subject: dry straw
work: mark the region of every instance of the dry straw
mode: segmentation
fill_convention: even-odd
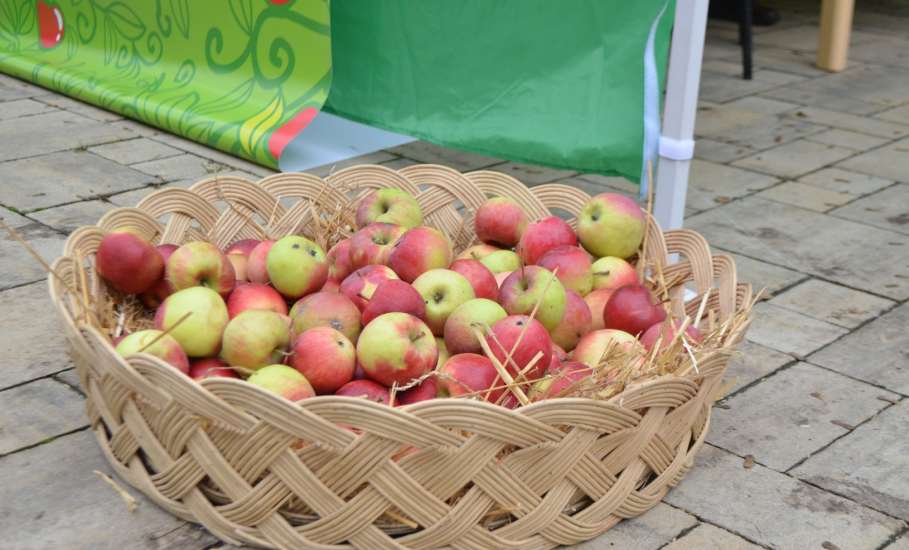
[[[564,392],[573,397],[541,401],[511,410],[476,399],[436,400],[393,408],[364,400],[326,396],[291,403],[237,379],[216,379],[194,382],[156,358],[141,353],[124,360],[111,348],[110,337],[121,330],[148,327],[150,314],[135,299],[118,295],[98,280],[90,265],[104,232],[125,227],[159,244],[203,239],[222,247],[240,239],[301,233],[328,247],[352,231],[350,200],[373,188],[399,187],[418,199],[428,223],[446,233],[463,249],[472,241],[472,215],[489,195],[514,197],[535,220],[549,214],[550,208],[576,214],[589,197],[580,190],[554,183],[528,188],[509,176],[489,170],[463,174],[442,166],[416,165],[396,171],[380,166],[359,166],[341,170],[323,179],[308,174],[276,174],[256,183],[224,175],[198,182],[188,189],[163,189],[146,196],[137,207],[112,209],[94,226],[80,228],[69,237],[63,256],[51,265],[48,281],[87,400],[87,411],[100,447],[118,476],[174,515],[200,523],[225,542],[273,548],[457,548],[539,549],[585,541],[655,506],[689,469],[706,436],[713,399],[723,391],[722,378],[729,358],[747,328],[752,301],[750,286],[737,283],[734,264],[728,256],[712,255],[704,238],[689,230],[662,232],[650,221],[640,272],[665,301],[674,319],[699,325],[706,338],[697,345],[678,336],[664,349],[645,358],[617,347],[609,348],[588,377]],[[525,371],[503,385],[522,402],[529,400],[531,383]],[[694,300],[684,301],[686,284],[699,294]]]

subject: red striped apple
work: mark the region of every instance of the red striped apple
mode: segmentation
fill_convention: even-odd
[[[444,326],[444,337],[447,351],[453,355],[464,353],[483,353],[482,347],[473,330],[475,326],[480,330],[481,334],[485,334],[489,327],[508,315],[501,305],[491,300],[478,298],[466,302],[457,307],[447,319]]]
[[[577,245],[577,236],[569,224],[557,216],[548,216],[537,222],[529,225],[524,232],[516,249],[524,263],[528,265],[534,265],[548,250],[564,245],[573,246]]]
[[[415,199],[409,194],[399,189],[391,188],[383,188],[371,192],[359,201],[356,212],[356,227],[361,228],[372,222],[389,223],[399,225],[407,229],[422,225],[423,219],[421,208]]]
[[[486,244],[480,244],[469,247],[456,256],[456,260],[467,259],[479,260],[492,253],[501,250],[500,248]]]
[[[537,261],[537,265],[545,268],[555,273],[565,288],[584,296],[592,290],[593,284],[593,276],[591,262],[587,252],[576,246],[560,246],[548,251]]]
[[[434,338],[428,327],[420,319],[405,313],[394,312],[384,314],[376,318],[363,329],[357,343],[357,359],[367,377],[390,387],[393,383],[406,384],[428,372],[433,370],[437,363],[438,349]]]
[[[604,309],[606,304],[614,290],[612,289],[601,289],[593,291],[583,298],[590,309],[592,319],[591,326],[591,330],[599,330],[605,328],[604,323]]]
[[[631,284],[637,284],[638,280],[635,268],[628,262],[620,258],[612,256],[608,256],[598,259],[592,264],[593,278],[593,287],[595,290],[602,289],[616,289]]]
[[[275,241],[271,240],[263,240],[250,252],[247,262],[247,278],[249,282],[264,284],[269,283],[269,278],[267,270],[267,257]]]
[[[328,264],[325,253],[319,245],[304,237],[295,235],[290,235],[282,238],[273,245],[268,253],[266,265],[269,279],[276,290],[289,299],[295,299],[317,291],[326,282],[328,274]]]
[[[232,319],[242,312],[248,310],[267,309],[286,316],[288,312],[287,305],[283,297],[271,286],[255,283],[244,283],[236,287],[230,295],[226,303],[229,317]]]
[[[399,393],[396,396],[396,401],[395,405],[402,406],[422,401],[433,399],[439,395],[440,389],[439,383],[435,374],[428,377],[414,387]]]
[[[407,282],[413,282],[418,276],[432,269],[446,268],[451,264],[453,255],[452,246],[447,236],[438,230],[430,227],[420,226],[411,229],[404,233],[393,246],[388,258],[387,265],[395,271],[401,279]]]
[[[180,345],[189,357],[209,357],[217,354],[221,346],[222,334],[229,320],[227,308],[224,301],[218,293],[206,287],[198,286],[178,291],[168,297],[157,310],[154,321],[156,329],[167,331]]]
[[[642,210],[631,198],[616,193],[604,193],[592,197],[584,206],[578,216],[578,236],[584,248],[597,257],[613,256],[625,259],[635,254],[643,239],[645,227],[645,216]]]
[[[285,353],[290,342],[290,323],[288,317],[269,310],[249,310],[241,313],[229,322],[224,330],[221,357],[233,367],[240,367],[251,370],[256,370],[268,365],[283,362]]]
[[[342,396],[358,398],[364,398],[371,401],[387,405],[390,405],[390,389],[369,379],[358,379],[347,383],[335,392],[335,396]]]
[[[528,218],[519,204],[511,198],[503,197],[495,197],[486,201],[477,211],[475,215],[475,231],[478,239],[485,243],[503,247],[511,247],[516,245],[519,241],[528,224]]]
[[[496,300],[498,295],[498,285],[494,274],[485,266],[477,260],[469,259],[461,259],[453,261],[448,268],[464,276],[470,283],[474,290],[474,293],[477,298],[484,298],[492,300]]]
[[[162,270],[161,277],[147,290],[140,295],[141,301],[148,307],[153,309],[158,307],[174,290],[167,279],[166,272]],[[174,244],[161,244],[156,247],[162,258],[165,265],[170,256],[179,247]]]
[[[355,348],[349,339],[337,330],[329,327],[315,327],[300,334],[294,339],[289,364],[305,376],[317,394],[331,394],[352,379],[356,361]]]
[[[294,402],[315,396],[315,392],[306,377],[296,370],[283,364],[273,364],[261,368],[248,378],[247,382]]]
[[[227,378],[240,378],[238,374],[224,361],[218,358],[205,358],[193,361],[190,365],[189,376],[195,380],[199,380],[218,377]]]
[[[290,316],[293,322],[293,334],[299,334],[316,327],[330,327],[344,334],[351,342],[355,342],[360,334],[361,326],[361,315],[359,310],[351,300],[343,294],[331,292],[319,292],[307,296],[296,302],[290,310]]]
[[[611,295],[604,308],[603,318],[605,328],[609,328],[621,330],[633,335],[639,335],[653,325],[663,321],[666,317],[666,311],[662,305],[655,302],[650,290],[642,285],[634,284],[618,288]]]
[[[528,315],[537,307],[535,318],[548,330],[555,330],[564,315],[566,304],[566,294],[565,289],[557,277],[550,271],[542,267],[531,265],[515,271],[507,278],[503,282],[500,288],[498,301],[510,315]]]
[[[340,286],[340,292],[349,298],[357,307],[362,312],[371,298],[379,284],[385,281],[399,279],[392,269],[383,265],[368,265],[356,270],[343,280]]]
[[[201,286],[211,289],[225,297],[232,291],[236,283],[236,279],[233,266],[224,254],[213,244],[202,241],[193,241],[183,245],[173,252],[168,259],[166,267],[166,274],[168,281],[175,291],[181,290],[192,287]]]
[[[566,350],[572,350],[580,339],[591,330],[592,316],[588,305],[580,295],[573,291],[566,290],[566,308],[562,319],[555,329],[551,331],[551,337],[554,343]]]
[[[237,281],[247,281],[247,268],[249,255],[252,251],[261,241],[257,239],[243,239],[232,244],[225,249],[225,254],[231,262],[234,269]]]
[[[365,326],[373,319],[385,313],[396,312],[408,313],[420,319],[425,321],[426,307],[422,297],[412,286],[401,280],[393,279],[380,283],[362,312],[362,322]]]
[[[350,249],[351,241],[349,238],[341,241],[332,246],[326,255],[329,267],[328,281],[339,283],[353,271],[350,261]]]
[[[115,289],[125,294],[139,294],[148,290],[160,279],[164,270],[164,262],[160,253],[152,244],[131,232],[120,231],[109,233],[103,237],[96,253],[95,266],[99,275]]]
[[[649,351],[660,341],[660,349],[661,351],[667,348],[673,340],[682,324],[680,320],[673,320],[670,325],[669,320],[665,320],[650,327],[641,335],[640,340],[641,344]],[[696,327],[689,325],[685,331],[685,338],[688,343],[699,343],[703,338],[703,334]]]
[[[506,389],[502,387],[489,391],[487,396],[485,391],[505,384],[490,359],[483,355],[472,353],[462,353],[450,357],[442,367],[439,376],[444,391],[452,397],[473,396],[495,403]]]
[[[159,358],[171,365],[184,374],[189,373],[189,361],[185,352],[174,338],[160,330],[147,329],[132,333],[123,338],[116,346],[116,350],[119,355],[126,357],[138,353],[146,353]]]
[[[465,302],[475,298],[473,289],[469,282],[463,275],[447,269],[434,269],[424,273],[413,282],[413,286],[422,297],[426,305],[426,323],[435,335],[443,335],[445,321],[456,308]]]
[[[526,369],[525,378],[529,380],[540,378],[551,363],[552,349],[551,338],[543,325],[536,320],[523,315],[512,315],[497,322],[492,326],[491,333],[487,337],[487,343],[492,351],[494,356],[506,369],[514,377]],[[537,355],[541,356],[531,367],[527,367]],[[510,352],[512,361],[506,362],[505,358]],[[520,345],[516,345],[520,337]]]
[[[628,352],[638,349],[643,355],[643,349],[635,337],[624,331],[612,329],[603,329],[590,332],[580,340],[571,355],[572,360],[580,362],[592,367],[599,366],[606,352],[618,345]]]
[[[550,374],[546,377],[535,383],[531,391],[531,400],[535,401],[539,400],[562,397],[576,389],[582,384],[584,380],[589,378],[592,372],[590,367],[586,364],[574,361],[571,361],[563,364],[559,370]]]
[[[387,264],[389,256],[395,244],[407,230],[403,226],[385,223],[374,222],[359,230],[350,239],[348,256],[351,269],[358,269],[364,266],[374,264]]]

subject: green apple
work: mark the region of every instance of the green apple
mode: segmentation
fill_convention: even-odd
[[[185,374],[189,373],[189,360],[177,341],[173,337],[159,330],[149,329],[131,333],[120,341],[115,348],[118,354],[125,357],[138,353],[147,353],[163,360],[176,368]]]
[[[390,387],[393,383],[404,384],[431,371],[436,367],[438,358],[438,347],[431,331],[421,320],[410,314],[398,312],[391,312],[376,317],[362,331],[356,347],[357,360],[367,377]]]
[[[273,286],[285,297],[295,299],[316,291],[320,289],[326,281],[328,276],[328,262],[325,253],[320,246],[305,237],[295,235],[291,235],[278,240],[269,250],[266,263],[268,276]]]
[[[443,335],[445,323],[451,313],[460,305],[475,298],[474,290],[467,278],[456,272],[446,269],[431,269],[420,276],[411,284],[423,298],[426,304],[426,321],[434,335]]]
[[[499,250],[486,255],[478,260],[494,274],[505,272],[510,272],[520,268],[521,264],[520,256],[516,252],[509,250]]]
[[[503,281],[499,291],[499,302],[510,315],[530,315],[537,303],[540,302],[535,317],[548,331],[553,331],[562,319],[566,308],[566,291],[559,279],[550,271],[540,266],[531,265],[515,271]]]
[[[297,401],[314,396],[315,392],[305,376],[292,367],[280,364],[271,364],[260,369],[248,378],[247,382],[271,392],[291,401]]]
[[[282,362],[290,341],[290,318],[270,310],[248,310],[239,314],[229,322],[224,330],[221,357],[232,366],[255,370],[270,364]]]
[[[582,246],[597,258],[612,256],[625,259],[635,254],[643,239],[646,221],[644,213],[634,200],[622,195],[613,193],[602,193],[591,198],[582,209],[578,216],[577,233]]]
[[[218,293],[208,287],[196,286],[177,291],[166,298],[156,311],[155,324],[156,329],[167,331],[180,345],[189,357],[208,357],[217,354],[221,345],[222,333],[229,320],[228,310],[224,301]]]
[[[453,355],[464,353],[483,353],[482,347],[473,330],[475,326],[480,329],[482,334],[486,334],[486,327],[490,327],[497,321],[504,318],[508,315],[504,308],[497,303],[489,299],[477,298],[461,304],[448,318],[444,326],[444,336],[447,350]]]
[[[383,188],[371,192],[359,201],[356,213],[356,224],[359,229],[373,222],[379,222],[398,225],[408,229],[422,225],[423,221],[423,215],[420,207],[416,200],[409,194],[399,189],[393,188]]]

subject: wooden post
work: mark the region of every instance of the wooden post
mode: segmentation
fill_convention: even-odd
[[[846,68],[854,8],[854,0],[822,0],[817,58],[817,67],[833,72],[839,72]]]

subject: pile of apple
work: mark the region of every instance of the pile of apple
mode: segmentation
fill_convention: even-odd
[[[444,396],[475,396],[510,407],[519,404],[502,380],[502,366],[513,379],[535,382],[528,390],[532,399],[555,397],[601,364],[604,353],[614,345],[642,357],[656,345],[671,342],[678,325],[667,320],[666,310],[638,280],[635,268],[626,260],[639,250],[645,231],[645,215],[632,199],[608,193],[591,198],[578,216],[577,231],[559,217],[549,216],[532,224],[517,202],[503,196],[490,199],[475,212],[476,244],[455,257],[448,237],[424,223],[418,202],[400,189],[383,189],[370,192],[356,206],[356,232],[325,251],[312,240],[294,234],[277,240],[241,240],[222,250],[207,242],[153,245],[130,231],[113,231],[103,238],[96,256],[96,271],[118,292],[137,295],[147,307],[156,309],[153,328],[115,338],[116,351],[124,356],[144,352],[158,357],[194,379],[213,377],[245,377],[248,382],[292,400],[327,394],[361,397],[389,404],[392,386],[404,390],[394,395],[398,405]],[[686,338],[697,342],[701,334],[689,327]]]

